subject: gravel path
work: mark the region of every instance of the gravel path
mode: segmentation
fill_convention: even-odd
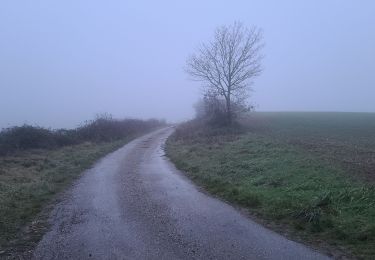
[[[61,202],[57,204],[51,215],[51,229],[43,238],[34,252],[34,259],[328,259],[328,258],[300,244],[291,241],[267,229],[243,216],[230,206],[201,192],[188,180],[164,157],[163,146],[167,137],[174,131],[170,128],[159,130],[135,140],[105,157],[83,175],[65,195]]]

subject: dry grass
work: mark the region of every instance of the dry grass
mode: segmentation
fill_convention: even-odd
[[[24,234],[20,233],[23,226],[31,222],[52,199],[61,191],[65,188],[85,170],[101,157],[125,144],[131,137],[114,142],[98,143],[87,142],[79,145],[69,146],[55,150],[32,150],[20,152],[11,156],[6,156],[0,157],[0,252],[11,245],[17,247],[17,240]],[[39,239],[42,234],[37,232],[29,242],[34,242]]]

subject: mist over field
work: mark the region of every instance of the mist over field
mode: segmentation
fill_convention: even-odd
[[[375,259],[375,2],[370,0],[296,1],[292,0],[180,1],[65,0],[61,1],[39,0],[28,1],[2,0],[0,4],[0,259],[310,259]]]
[[[265,43],[263,64],[264,72],[254,82],[251,102],[258,111],[356,111],[375,112],[375,76],[373,72],[375,65],[375,30],[369,29],[375,22],[375,3],[371,1],[282,1],[236,1],[232,2],[216,1],[109,1],[11,1],[0,2],[0,128],[26,123],[55,128],[72,128],[99,113],[107,112],[118,118],[128,117],[145,119],[153,117],[176,121],[186,120],[194,115],[193,105],[200,96],[199,83],[189,81],[184,69],[185,60],[200,44],[211,38],[216,27],[238,21],[247,26],[256,25],[263,30]]]

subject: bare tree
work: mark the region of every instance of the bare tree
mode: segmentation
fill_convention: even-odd
[[[213,40],[207,44],[202,44],[197,53],[192,55],[188,58],[186,70],[194,80],[200,81],[204,83],[206,93],[214,94],[225,99],[226,120],[228,124],[232,124],[233,114],[233,103],[238,102],[240,103],[247,99],[251,84],[252,84],[252,79],[260,74],[262,70],[261,65],[262,56],[260,52],[263,46],[261,30],[255,27],[247,28],[237,22],[229,26],[223,26],[216,29]]]

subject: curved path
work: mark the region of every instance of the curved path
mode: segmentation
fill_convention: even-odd
[[[57,204],[51,215],[51,229],[43,238],[34,252],[34,259],[324,259],[328,258],[300,244],[291,241],[265,228],[243,216],[232,207],[223,202],[202,193],[188,180],[164,157],[163,146],[167,137],[172,133],[173,129],[167,127],[137,139],[105,157],[83,175],[65,195],[62,201]]]

